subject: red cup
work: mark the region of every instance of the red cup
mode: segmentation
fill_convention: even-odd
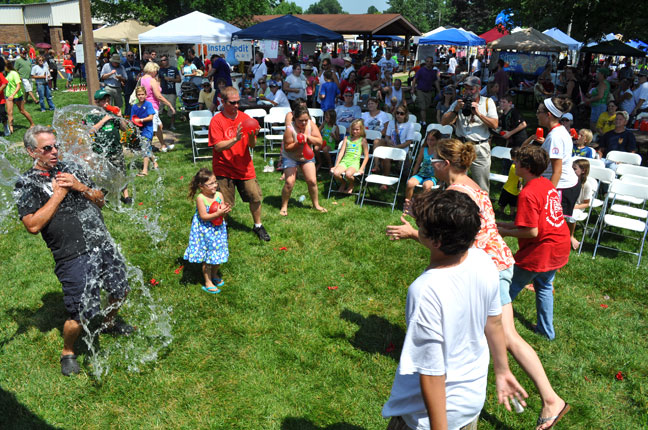
[[[544,132],[543,128],[540,128],[540,127],[536,129],[536,138],[539,139],[543,138],[544,136]]]
[[[503,136],[508,132],[504,131],[501,131],[498,133],[502,136]]]

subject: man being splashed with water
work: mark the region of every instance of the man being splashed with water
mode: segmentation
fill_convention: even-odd
[[[108,293],[109,308],[104,309],[103,332],[124,336],[134,331],[133,327],[115,318],[117,311],[129,291],[125,265],[121,256],[115,247],[103,221],[100,209],[104,204],[104,196],[77,164],[60,162],[57,141],[52,128],[36,125],[25,133],[24,144],[28,153],[34,160],[34,167],[26,172],[17,183],[14,191],[20,217],[27,230],[33,234],[41,233],[55,260],[55,273],[62,285],[65,306],[69,315],[63,327],[64,344],[60,361],[62,373],[67,376],[80,372],[74,351],[74,344],[82,329],[81,321],[87,321],[100,312],[100,287]]]

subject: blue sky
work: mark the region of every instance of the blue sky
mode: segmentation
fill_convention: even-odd
[[[366,0],[338,0],[344,10],[349,13],[354,14],[359,14],[366,13],[369,6],[373,5],[381,12],[385,10],[389,7],[386,0],[374,0],[370,1]],[[299,6],[305,10],[312,4],[316,2],[316,0],[292,0]]]

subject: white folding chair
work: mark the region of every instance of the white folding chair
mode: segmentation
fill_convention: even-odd
[[[342,141],[346,134],[346,126],[340,125],[338,125],[340,139],[340,143]]]
[[[590,166],[590,167],[594,167],[605,168],[605,164],[603,160],[597,159],[578,156],[574,156],[576,157],[572,157],[572,163],[577,160],[585,160],[589,162]]]
[[[414,123],[418,123],[418,121],[416,115],[412,114],[409,114],[408,118],[408,122]],[[420,127],[419,130],[420,132]]]
[[[285,118],[286,114],[292,111],[290,107],[271,107],[268,113],[271,114],[276,114],[281,115]]]
[[[309,113],[310,115],[315,121],[318,125],[322,125],[324,113],[322,109],[316,108],[308,108]]]
[[[357,183],[355,186],[356,192],[350,193],[344,195],[356,195],[356,204],[360,197],[360,193],[361,193],[364,175],[364,171],[356,171],[353,175]],[[331,172],[331,178],[328,191],[327,198],[329,200],[331,193],[341,193],[336,189],[334,189],[334,184],[338,185],[334,177]],[[340,155],[339,149],[336,153],[336,159],[333,165],[337,164],[337,159]],[[363,161],[364,153],[361,157],[361,165]],[[345,172],[341,175],[345,178]]]
[[[365,200],[373,202],[387,204],[391,206],[393,212],[398,195],[398,192],[407,154],[405,150],[398,148],[381,146],[375,149],[369,168],[369,172],[373,170],[373,165],[376,159],[388,159],[396,162],[400,162],[401,166],[397,176],[374,174],[372,173],[365,177],[361,201],[360,206],[362,207]],[[373,185],[384,185],[388,187],[395,185],[394,198],[391,203],[380,200],[375,200],[367,198],[366,197],[367,190],[370,184]]]
[[[603,207],[601,226],[597,238],[592,258],[595,259],[598,247],[620,251],[638,256],[637,269],[640,264],[645,240],[648,229],[648,218],[646,218],[647,212],[643,211],[643,219],[637,219],[634,214],[615,215],[607,213],[612,193],[622,195],[631,196],[643,200],[648,199],[648,185],[638,184],[618,180],[614,180],[611,185]],[[640,241],[640,245],[639,252],[633,252],[607,246],[600,245],[602,233],[619,234],[605,229],[606,226],[614,227],[619,229],[635,231],[641,234],[640,238],[632,237]]]
[[[511,160],[511,148],[500,146],[496,146],[491,149],[491,157],[496,158],[502,159],[506,159]],[[497,174],[491,172],[489,175],[489,180],[495,182],[506,183],[508,179],[508,175]]]
[[[275,143],[281,143],[283,140],[283,132],[279,133],[272,133],[275,124],[280,124],[285,125],[285,115],[280,112],[274,112],[264,116],[264,129],[268,130],[267,134],[264,135],[264,160],[265,162],[268,156],[278,155],[281,153],[273,151]]]
[[[195,165],[197,159],[207,159],[212,158],[212,149],[208,145],[208,128],[212,118],[207,116],[197,116],[189,119],[192,148],[193,161]],[[201,151],[203,153],[209,152],[209,155],[201,155]]]
[[[419,123],[413,123],[413,128],[415,132],[419,132],[420,134],[421,130],[421,124]]]
[[[190,111],[189,114],[189,119],[199,117],[207,117],[211,118],[213,115],[211,111],[209,110],[198,110],[194,111]]]
[[[366,135],[366,139],[367,139],[370,151],[372,150],[374,142],[378,140],[382,139],[382,134],[380,131],[376,130],[365,130]]]
[[[432,123],[433,124],[429,124],[426,128],[426,134],[430,132],[430,131],[434,129],[439,130],[441,134],[445,137],[449,137],[452,136],[453,131],[453,127],[450,125],[446,125],[444,126],[440,124]]]
[[[635,153],[631,153],[622,151],[611,151],[607,154],[606,159],[613,162],[620,163],[636,165],[640,165],[642,159],[640,155]]]
[[[621,164],[617,167],[616,172],[617,176],[623,176],[629,174],[631,175],[644,177],[648,179],[648,167],[636,165],[628,164]]]
[[[597,181],[597,185],[594,191],[590,204],[581,242],[579,249],[579,255],[582,248],[584,238],[594,209],[602,208],[604,200],[599,199],[599,193],[601,190],[601,184],[609,186],[615,178],[615,173],[612,169],[596,167],[590,167],[590,171],[587,179],[593,179]],[[600,217],[600,213],[593,227],[591,237],[593,238],[599,223]],[[607,195],[607,190],[605,194]]]

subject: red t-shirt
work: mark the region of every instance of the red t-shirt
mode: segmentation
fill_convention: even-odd
[[[248,147],[248,136],[244,133],[242,138],[230,148],[220,152],[213,150],[213,159],[212,163],[214,175],[226,177],[232,179],[242,180],[255,179],[256,175]],[[237,126],[251,117],[242,112],[238,111],[237,117],[233,120],[227,118],[224,114],[220,113],[216,114],[212,119],[209,126],[208,145],[212,146],[219,142],[232,139],[236,136]]]
[[[369,66],[362,66],[358,71],[358,75],[363,78],[365,78],[368,74],[368,78],[372,81],[377,81],[380,74],[380,68],[376,65],[373,64]]]
[[[9,84],[8,83],[8,81],[5,77],[3,73],[0,73],[0,86]],[[0,104],[6,104],[5,94],[3,89],[1,92],[0,90]]]
[[[73,73],[74,69],[74,64],[71,59],[66,59],[65,61],[64,59],[63,65],[65,69],[65,72],[69,74]]]
[[[561,203],[561,196],[550,181],[542,176],[528,182],[526,186],[522,189],[518,197],[518,206],[515,225],[522,227],[538,227],[538,234],[536,238],[525,239],[519,238],[519,250],[514,256],[516,264],[523,269],[534,272],[544,272],[562,267],[568,262],[571,247],[569,230],[564,219]]]

